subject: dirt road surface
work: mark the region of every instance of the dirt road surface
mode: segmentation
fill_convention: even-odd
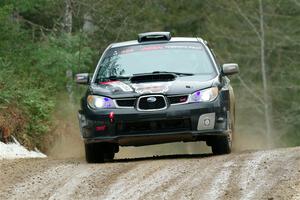
[[[235,153],[223,156],[213,156],[209,154],[164,156],[132,159],[120,159],[111,163],[99,164],[86,164],[84,160],[76,159],[61,160],[48,158],[44,159],[28,159],[6,160],[0,161],[0,199],[134,199],[235,199],[266,199],[270,200],[277,199],[300,199],[300,148],[283,149]]]

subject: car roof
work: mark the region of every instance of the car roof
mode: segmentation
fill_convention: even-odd
[[[135,45],[145,44],[149,44],[163,42],[202,42],[203,44],[203,39],[196,37],[172,37],[171,39],[166,41],[167,40],[155,41],[139,42],[136,40],[126,41],[124,42],[114,43],[110,45],[110,48],[121,47]]]

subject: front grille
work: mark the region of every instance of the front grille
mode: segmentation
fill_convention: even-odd
[[[189,119],[171,119],[167,120],[163,120],[145,121],[125,122],[118,123],[117,126],[117,130],[119,134],[123,134],[148,133],[169,132],[180,131],[187,131],[191,130],[191,120]]]
[[[137,99],[133,98],[129,98],[131,99],[117,99],[116,102],[119,107],[134,107],[135,101]]]
[[[169,102],[170,104],[174,104],[185,103],[188,99],[188,95],[183,95],[181,96],[172,96],[168,97]]]
[[[167,106],[167,104],[164,96],[152,95],[154,96],[144,96],[139,98],[137,108],[140,110],[158,110],[165,109]]]

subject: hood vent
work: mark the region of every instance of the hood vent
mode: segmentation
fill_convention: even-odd
[[[145,75],[138,75],[131,77],[130,81],[132,82],[130,83],[136,83],[153,82],[158,82],[171,81],[175,80],[176,76],[177,75],[171,74],[149,74]]]

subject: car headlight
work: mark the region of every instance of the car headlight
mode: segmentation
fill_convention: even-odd
[[[191,95],[190,102],[209,102],[215,100],[218,95],[218,88],[216,87],[211,87],[213,88],[203,89],[205,90],[200,90],[195,92]]]
[[[115,108],[115,105],[112,99],[107,97],[98,96],[94,95],[89,95],[87,98],[87,102],[90,107],[94,109],[111,108]]]

